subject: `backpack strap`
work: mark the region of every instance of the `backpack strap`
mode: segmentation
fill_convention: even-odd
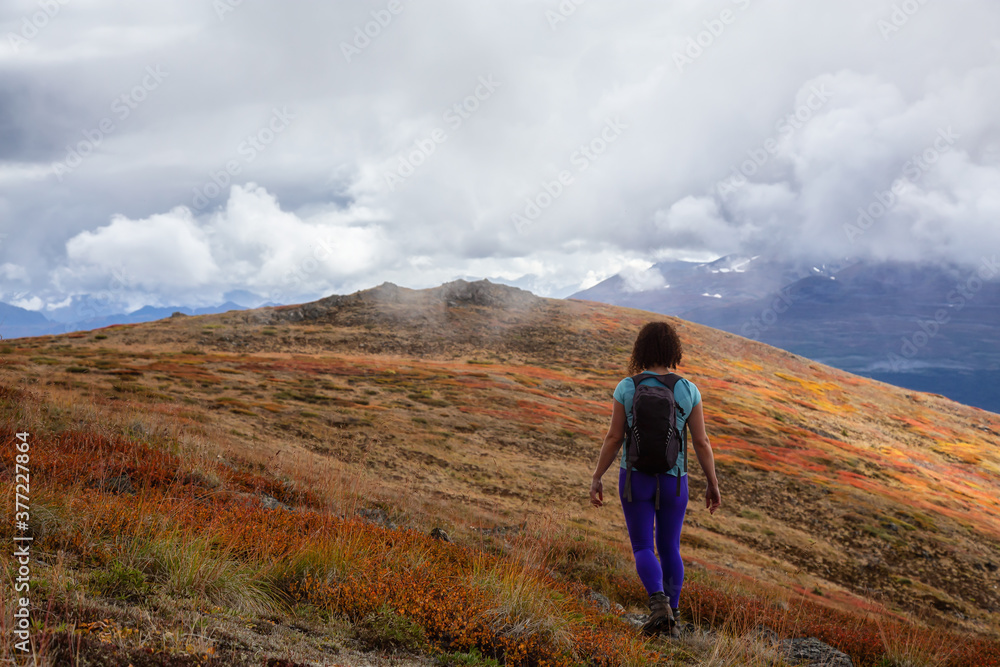
[[[687,473],[688,469],[688,448],[686,447],[686,443],[687,437],[682,438],[682,446],[684,450],[685,454],[684,459],[684,472]],[[691,430],[687,421],[685,421],[685,429],[687,432],[687,436],[693,437]]]
[[[674,373],[662,374],[658,374],[648,371],[643,372],[631,377],[630,378],[637,389],[640,382],[651,377],[656,379],[673,391],[678,381],[683,378]]]
[[[682,475],[687,473],[688,467],[688,449],[686,446],[687,436],[691,433],[688,420],[685,417],[685,424],[680,434],[680,442],[681,448],[680,450],[683,455],[683,474],[679,470],[677,485],[677,496],[680,497],[681,485],[681,479]],[[678,404],[677,409],[683,413],[683,410]]]

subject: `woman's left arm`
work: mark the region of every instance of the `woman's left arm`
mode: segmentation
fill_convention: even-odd
[[[623,442],[625,434],[626,420],[624,404],[614,399],[611,423],[603,443],[595,471],[590,491],[591,502],[596,507],[603,506],[603,488],[602,477],[615,460]]]

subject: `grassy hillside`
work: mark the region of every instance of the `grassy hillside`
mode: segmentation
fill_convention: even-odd
[[[724,508],[713,517],[703,509],[704,477],[695,468],[682,552],[689,569],[681,609],[703,629],[680,642],[645,641],[614,605],[640,613],[646,599],[635,572],[620,507],[590,508],[589,481],[610,413],[610,398],[638,329],[652,314],[588,302],[545,300],[512,288],[460,282],[417,292],[390,285],[300,306],[164,320],[67,335],[9,341],[0,350],[0,476],[5,488],[0,540],[14,537],[15,433],[30,432],[32,571],[36,650],[55,664],[157,664],[366,664],[365,650],[401,650],[446,664],[489,664],[489,655],[511,664],[774,664],[774,649],[752,632],[760,624],[784,636],[813,635],[848,652],[858,664],[1000,664],[1000,501],[1000,416],[860,378],[729,334],[673,319],[687,348],[680,372],[700,386],[719,471]],[[4,550],[0,657],[10,656],[16,564]],[[617,494],[615,468],[605,478],[606,493]],[[444,529],[451,542],[429,536],[433,528]]]

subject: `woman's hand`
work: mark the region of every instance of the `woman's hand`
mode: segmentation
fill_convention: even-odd
[[[706,491],[706,509],[707,507],[712,515],[721,505],[721,498],[720,491],[717,485],[712,485],[710,484]]]
[[[590,491],[591,504],[597,507],[601,507],[603,504],[603,484],[602,479],[593,479]]]

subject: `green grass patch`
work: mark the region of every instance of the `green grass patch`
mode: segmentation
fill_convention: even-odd
[[[95,594],[123,601],[138,601],[143,599],[153,591],[143,572],[116,562],[108,569],[95,572],[89,577],[88,588]]]
[[[147,563],[150,576],[172,595],[207,600],[243,613],[269,614],[274,611],[277,592],[267,577],[261,576],[261,572],[250,564],[236,560],[235,555],[225,548],[216,547],[211,537],[188,538],[168,537],[150,543],[141,549],[141,559]]]
[[[391,652],[417,652],[426,651],[429,646],[423,627],[396,613],[388,605],[384,605],[376,611],[363,618],[355,627],[356,640],[367,650]]]
[[[438,656],[439,663],[445,667],[500,667],[500,664],[496,659],[483,655],[478,648],[473,648],[470,652],[464,653],[460,652],[448,653]]]

